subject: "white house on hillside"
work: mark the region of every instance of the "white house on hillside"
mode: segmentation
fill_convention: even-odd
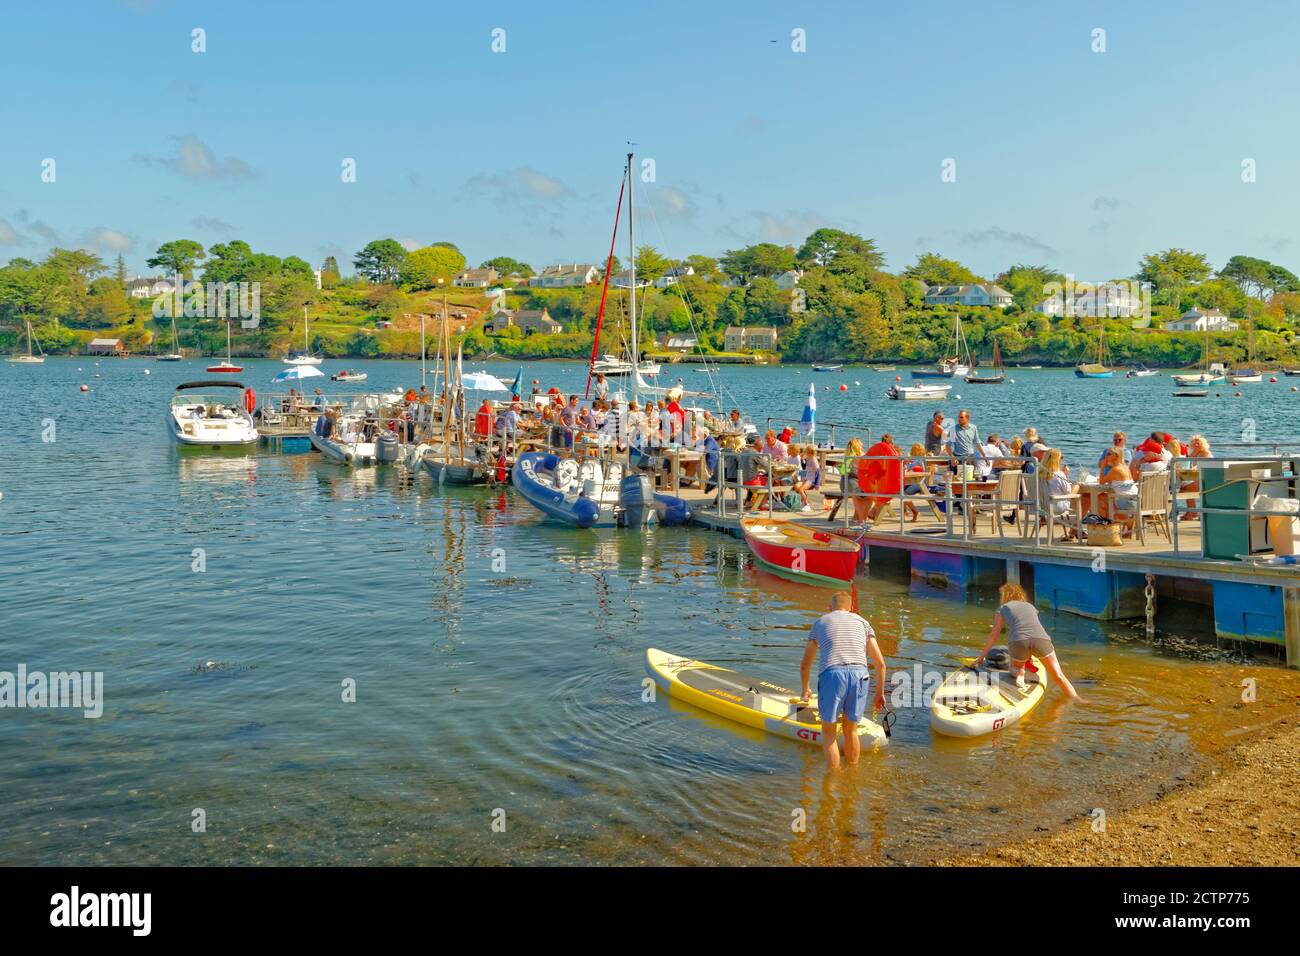
[[[1012,305],[1014,300],[1011,294],[994,283],[939,286],[930,287],[923,298],[926,305],[959,305],[1001,308]]]
[[[495,268],[490,267],[485,269],[465,269],[453,279],[453,286],[467,288],[487,288],[497,281],[498,274]]]
[[[1093,283],[1080,283],[1075,287],[1056,293],[1033,306],[1033,311],[1053,317],[1068,316],[1095,317],[1130,317],[1144,312],[1143,289],[1128,281]]]
[[[658,288],[667,288],[678,283],[683,278],[694,275],[695,271],[693,267],[688,265],[681,266],[669,269],[664,275],[654,280],[654,285]]]
[[[1193,307],[1180,315],[1178,319],[1164,323],[1164,327],[1166,331],[1231,331],[1237,330],[1239,326],[1220,310],[1216,309],[1204,309]]]
[[[779,289],[786,290],[793,290],[804,274],[802,270],[792,269],[779,274],[773,277],[773,280]]]
[[[548,266],[538,275],[533,277],[529,282],[530,287],[554,288],[559,287],[579,287],[595,283],[599,278],[600,273],[596,266],[589,264],[571,263],[573,264],[557,264]]]

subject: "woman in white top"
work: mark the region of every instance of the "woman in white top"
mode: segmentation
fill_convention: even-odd
[[[1042,463],[1042,473],[1047,484],[1049,494],[1053,496],[1073,495],[1077,490],[1077,486],[1070,481],[1067,468],[1062,466],[1060,449],[1053,448],[1046,453]],[[1050,506],[1054,515],[1063,515],[1070,511],[1073,505],[1071,500],[1052,500]]]

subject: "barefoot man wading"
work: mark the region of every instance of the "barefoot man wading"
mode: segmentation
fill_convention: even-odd
[[[837,722],[843,725],[845,761],[852,766],[860,756],[860,741],[856,731],[865,714],[870,686],[868,659],[876,672],[876,685],[873,710],[883,710],[885,706],[886,665],[869,623],[851,610],[851,595],[841,590],[832,596],[829,612],[821,617],[812,627],[800,668],[803,700],[809,699],[811,666],[820,649],[818,688],[818,708],[821,719],[822,745],[829,767],[836,770],[840,764],[840,753],[837,739]]]

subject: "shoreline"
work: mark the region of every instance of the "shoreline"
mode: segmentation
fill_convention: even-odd
[[[995,866],[1290,866],[1300,864],[1300,721],[1291,713],[1228,732],[1223,735],[1250,735],[1214,756],[1208,764],[1150,800],[1108,815],[1102,832],[1094,832],[1093,816],[1085,810],[1073,821],[1054,827],[1043,837],[938,860],[936,865],[956,867]]]

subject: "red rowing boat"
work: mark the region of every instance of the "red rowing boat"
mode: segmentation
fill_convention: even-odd
[[[805,582],[822,586],[841,587],[851,583],[855,575],[859,554],[858,542],[839,535],[812,529],[795,523],[767,518],[747,518],[740,521],[744,538],[757,560],[769,569]]]

